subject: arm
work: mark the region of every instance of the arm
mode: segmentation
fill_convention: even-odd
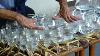
[[[60,9],[58,15],[56,16],[62,17],[65,21],[69,23],[77,20],[77,18],[71,14],[70,10],[67,3],[67,0],[56,0],[58,1],[60,5]],[[56,18],[56,17],[55,16],[55,18]]]
[[[0,9],[0,20],[2,18],[12,20],[17,20],[17,17],[19,14],[15,12],[8,10],[4,9]]]
[[[29,19],[26,17],[16,12],[4,9],[0,9],[0,18],[1,16],[0,20],[1,18],[5,19],[14,20],[18,22],[18,23],[24,27],[28,27],[27,28],[40,30],[44,28],[37,27],[34,23],[36,22],[32,19]]]

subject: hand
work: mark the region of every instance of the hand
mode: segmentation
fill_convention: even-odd
[[[78,17],[73,16],[70,11],[69,9],[65,8],[61,8],[58,14],[56,15],[58,16],[55,16],[52,18],[56,20],[57,19],[63,18],[66,22],[70,23],[71,22],[77,21],[78,19]]]
[[[31,19],[28,18],[22,15],[18,16],[17,15],[17,20],[19,24],[20,24],[24,27],[31,29],[39,30],[43,30],[43,27],[36,26],[35,24],[35,20]]]

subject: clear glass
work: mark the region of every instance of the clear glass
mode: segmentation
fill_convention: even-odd
[[[100,9],[100,0],[94,0],[95,3],[94,4],[97,9]]]
[[[94,5],[93,0],[76,0],[75,8],[81,11],[81,13],[83,13],[89,10],[93,9]]]
[[[100,16],[100,0],[95,0],[95,4],[96,2],[95,7],[95,12],[98,16],[99,18]]]
[[[18,25],[18,23],[16,21],[14,22],[10,23],[12,22],[7,22],[6,27],[6,34],[8,37],[7,39],[6,37],[8,44],[8,45],[12,46],[15,45],[19,46],[20,42],[19,39],[20,35],[19,37],[20,31],[20,27],[19,29],[20,25]]]
[[[87,0],[76,0],[76,4],[75,5],[77,9],[84,10],[88,10],[89,8],[89,1]]]
[[[1,34],[1,42],[6,43],[7,43],[6,37],[7,37],[5,28],[0,30]]]

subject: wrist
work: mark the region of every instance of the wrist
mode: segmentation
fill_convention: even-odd
[[[18,13],[15,18],[15,20],[17,20],[18,21],[21,17]]]
[[[60,10],[68,10],[69,9],[67,5],[60,5]]]
[[[68,2],[65,0],[56,0],[58,1],[60,5],[65,4]]]
[[[67,9],[68,8],[67,1],[65,0],[58,0],[60,7],[60,9]]]
[[[24,15],[18,14],[17,15],[15,20],[18,22],[20,22],[24,21],[25,18],[21,17]]]

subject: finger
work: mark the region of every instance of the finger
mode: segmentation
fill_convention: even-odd
[[[67,16],[67,17],[70,22],[73,22],[74,20],[73,21],[70,15]]]
[[[64,19],[67,23],[71,23],[70,22],[67,17],[64,17]]]
[[[23,27],[30,29],[33,28],[28,25]]]
[[[37,20],[33,18],[29,18],[30,20],[35,21]]]
[[[35,26],[30,29],[40,30],[44,30],[44,28],[43,27]]]
[[[77,20],[79,20],[83,17],[80,16],[76,16]]]
[[[53,16],[52,18],[53,20],[57,20],[61,19],[61,17],[57,15],[58,16]]]
[[[77,21],[79,19],[77,17],[73,16],[71,16],[71,18],[72,20]]]
[[[34,23],[30,24],[26,23],[28,24],[24,25],[25,28],[31,29],[36,25]]]
[[[31,20],[34,22],[36,22],[36,20],[34,19]]]
[[[40,26],[36,26],[36,24],[35,24],[28,26],[32,28],[30,29],[40,30],[44,30],[44,28]]]

